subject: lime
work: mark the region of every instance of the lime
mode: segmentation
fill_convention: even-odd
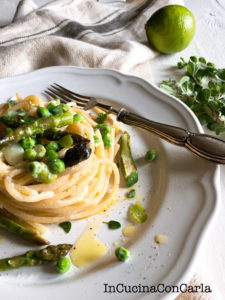
[[[188,46],[192,39],[195,33],[195,20],[193,15],[186,7],[178,5],[169,5],[160,9],[153,14],[148,21],[145,26],[147,37],[151,45],[157,50],[162,53],[173,53],[178,52],[184,49]]]

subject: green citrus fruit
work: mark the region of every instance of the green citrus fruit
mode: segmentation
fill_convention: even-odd
[[[188,46],[192,39],[195,33],[195,20],[193,15],[186,7],[178,5],[169,5],[160,9],[153,14],[148,21],[145,26],[147,37],[151,45],[157,50],[162,53],[173,53],[178,52],[184,49]]]

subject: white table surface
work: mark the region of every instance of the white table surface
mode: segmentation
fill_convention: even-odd
[[[209,61],[213,62],[220,67],[225,67],[225,0],[186,0],[185,4],[192,12],[195,16],[197,24],[197,31],[194,39],[189,47],[180,53],[172,55],[160,55],[153,60],[151,72],[155,84],[159,84],[164,79],[171,77],[174,75],[172,66],[174,66],[181,56],[187,58],[192,55],[205,57]],[[214,227],[211,231],[208,239],[196,265],[196,272],[200,269],[204,272],[205,269],[207,278],[209,279],[208,284],[210,284],[210,277],[214,283],[215,281],[217,291],[221,296],[225,294],[225,198],[224,194],[225,188],[225,165],[221,170],[222,205],[220,213]],[[12,19],[19,0],[0,0],[0,27],[10,23]],[[47,0],[35,0],[36,4],[40,6],[51,1]]]

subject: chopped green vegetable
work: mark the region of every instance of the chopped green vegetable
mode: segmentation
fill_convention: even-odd
[[[35,231],[34,230],[24,226],[13,220],[9,214],[2,209],[0,209],[0,228],[7,231],[17,235],[17,236],[29,241],[33,242],[34,244],[41,245],[45,245],[50,243],[46,240]]]
[[[131,189],[126,195],[128,199],[129,198],[130,199],[135,197],[136,195],[136,190],[135,189]]]
[[[46,118],[40,118],[36,120],[33,122],[19,126],[19,127],[0,136],[0,147],[2,147],[12,143],[15,143],[21,140],[21,139],[34,136],[38,134],[42,134],[47,130],[54,129],[58,127],[62,127],[68,125],[70,125],[73,121],[73,115],[70,113],[63,113],[65,114],[55,116],[51,116]]]
[[[71,222],[67,221],[63,222],[58,225],[67,233],[70,232],[70,231],[72,227],[72,226]]]
[[[53,150],[47,150],[45,157],[46,160],[48,161],[52,161],[58,158],[59,156],[57,152]]]
[[[15,143],[17,144],[11,144],[4,148],[3,154],[5,159],[8,164],[13,166],[23,161],[24,151],[24,149],[20,146],[22,145]]]
[[[96,136],[93,136],[95,146],[96,146],[100,143],[100,139]]]
[[[176,65],[180,69],[184,69],[183,75],[178,81],[174,80],[164,80],[160,86],[162,90],[180,99],[195,113],[202,125],[206,125],[211,130],[218,134],[219,134],[225,131],[225,123],[224,119],[225,113],[225,69],[219,69],[212,63],[208,62],[202,57],[198,58],[192,55],[187,63],[182,57],[180,62]]]
[[[12,107],[16,105],[17,103],[17,102],[13,100],[9,100],[7,103],[9,107]]]
[[[140,224],[145,222],[148,216],[146,211],[139,202],[136,202],[136,203],[130,206],[128,212],[128,217],[129,221],[130,221],[135,224]]]
[[[28,149],[33,147],[35,146],[37,142],[35,138],[29,137],[22,139],[20,143],[21,145],[24,149]]]
[[[83,122],[85,119],[83,115],[79,113],[77,115],[76,113],[73,117],[73,122],[77,122],[75,123],[79,122]]]
[[[27,149],[24,151],[24,159],[28,160],[32,160],[31,161],[36,159],[37,157],[37,151],[36,153],[35,149],[31,148]]]
[[[104,147],[107,148],[111,147],[112,143],[111,134],[110,136],[111,128],[109,124],[99,124],[95,127],[98,129],[99,129],[103,139]]]
[[[36,161],[32,161],[34,162],[30,162],[28,167],[29,171],[31,174],[38,182],[43,183],[50,183],[53,181],[57,178],[57,175],[51,173],[48,167],[45,163]]]
[[[57,261],[62,257],[66,256],[70,250],[72,246],[71,244],[61,244],[57,245],[51,245],[45,248],[38,250],[32,250],[28,251],[25,253],[17,256],[6,258],[0,260],[0,271],[4,271],[22,267],[24,266],[28,266],[41,265],[49,262],[53,262]]]
[[[158,155],[156,151],[154,150],[148,150],[145,155],[145,160],[149,161],[153,161],[156,160],[156,159]]]
[[[126,186],[129,187],[133,186],[134,184],[138,182],[138,173],[137,171],[133,171],[127,178],[126,181]]]
[[[65,165],[64,161],[63,161],[60,159],[54,159],[56,160],[51,160],[48,165],[51,173],[56,174],[57,174],[61,173],[65,171]]]
[[[121,169],[126,183],[127,188],[128,187],[130,187],[135,184],[138,180],[138,173],[137,168],[134,162],[131,151],[130,142],[130,136],[127,134],[129,133],[125,133],[121,135],[121,137],[119,141],[120,145],[119,156]]]
[[[18,116],[22,117],[26,115],[27,113],[27,111],[22,109],[17,109],[19,110],[14,111],[16,110],[10,110],[7,112],[7,116],[10,117],[14,117]]]
[[[59,260],[58,260],[56,265],[58,272],[62,274],[67,272],[67,270],[68,272],[71,266],[71,262],[69,258],[65,257],[60,257]]]
[[[61,138],[60,138],[58,142],[61,147],[64,148],[70,148],[73,144],[73,139],[71,135],[69,134],[66,135]]]
[[[51,142],[47,144],[46,149],[47,150],[51,150],[58,151],[59,150],[59,146],[58,142],[52,141]]]
[[[61,104],[56,106],[51,110],[51,111],[53,115],[58,115],[63,113],[64,112],[63,107]]]
[[[96,121],[96,123],[100,124],[105,123],[103,122],[107,119],[107,115],[109,114],[105,113],[99,113],[95,121]]]
[[[121,227],[121,225],[118,221],[110,220],[111,221],[107,222],[109,228],[112,229],[117,229]]]
[[[45,156],[46,152],[46,149],[43,145],[39,144],[35,146],[34,149],[36,151],[36,155],[37,159],[41,159]]]
[[[130,254],[129,250],[125,249],[127,248],[120,247],[115,249],[115,254],[119,261],[126,261],[130,256]]]

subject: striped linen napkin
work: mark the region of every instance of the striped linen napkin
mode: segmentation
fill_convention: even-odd
[[[170,4],[183,4],[182,0],[131,0],[128,2],[118,2],[106,3],[93,0],[55,0],[44,6],[38,8],[34,2],[30,0],[20,1],[15,15],[12,24],[0,29],[0,58],[1,64],[0,73],[0,77],[5,77],[30,71],[48,66],[63,65],[72,65],[82,67],[107,68],[118,70],[122,72],[139,76],[147,80],[151,80],[150,76],[151,62],[158,54],[147,46],[145,31],[143,29],[146,22],[153,13],[161,7]],[[194,294],[186,293],[178,296],[175,300],[203,300],[220,299],[209,294],[199,293]],[[195,275],[190,285],[195,286],[201,283],[208,284],[201,275]]]
[[[150,79],[149,70],[151,66],[151,60],[158,54],[148,47],[145,32],[143,29],[146,22],[150,16],[158,9],[163,6],[173,3],[181,4],[183,0],[130,0],[129,3],[120,2],[110,3],[103,3],[92,0],[56,0],[38,9],[33,1],[29,0],[22,0],[19,4],[14,18],[12,24],[0,29],[0,57],[1,65],[0,76],[3,77],[22,73],[49,66],[62,65],[73,65],[81,67],[109,68],[118,70],[122,72],[140,76],[146,79]]]

